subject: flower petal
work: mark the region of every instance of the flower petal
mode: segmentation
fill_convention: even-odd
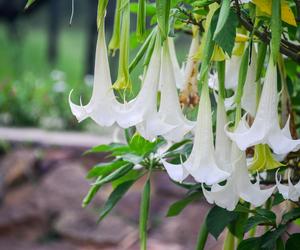
[[[168,174],[171,179],[177,182],[181,182],[188,176],[188,172],[186,170],[183,166],[182,164],[172,164],[167,162],[166,160],[162,159],[161,158],[162,163]]]
[[[271,131],[268,138],[268,143],[273,150],[275,154],[283,155],[293,151],[296,151],[300,149],[300,139],[296,140],[295,140],[291,138],[291,134],[289,128],[289,118],[285,126],[282,130],[279,127],[278,122]]]
[[[204,83],[202,90],[199,107],[196,130],[193,148],[191,153],[187,161],[183,163],[184,166],[190,174],[194,177],[196,181],[205,183],[209,185],[219,182],[226,179],[230,174],[222,170],[217,166],[214,153],[211,112],[211,104],[210,102],[208,86]]]

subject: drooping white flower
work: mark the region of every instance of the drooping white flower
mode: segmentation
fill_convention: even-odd
[[[249,147],[258,144],[268,144],[276,154],[284,154],[300,149],[300,140],[294,140],[290,138],[289,123],[289,119],[283,129],[280,129],[278,119],[277,106],[278,106],[277,83],[277,75],[276,66],[271,59],[269,62],[266,74],[265,81],[258,108],[254,121],[250,129],[246,127],[244,118],[241,120],[236,131],[234,132],[230,132],[226,129],[227,134],[238,146],[242,151]]]
[[[218,96],[217,110],[216,131],[215,152],[216,157],[216,161],[219,167],[223,170],[227,172],[231,172],[232,171],[231,164],[231,146],[232,142],[231,141],[226,134],[224,130],[225,125],[228,123],[227,118],[224,102],[220,96]]]
[[[180,141],[184,135],[193,129],[195,123],[186,119],[182,112],[179,101],[176,87],[175,82],[175,77],[176,78],[173,65],[170,54],[169,49],[168,43],[165,42],[164,44],[162,56],[162,62],[160,75],[161,89],[161,95],[159,108],[158,113],[155,109],[146,117],[145,121],[138,125],[137,128],[141,135],[150,140],[151,140],[157,136],[160,135],[164,136],[166,140],[175,141]]]
[[[200,101],[195,135],[193,147],[192,151],[190,155],[186,161],[181,164],[176,165],[164,162],[163,161],[164,165],[168,172],[174,171],[175,174],[176,171],[177,181],[182,181],[186,177],[187,173],[193,176],[196,181],[199,182],[205,183],[209,185],[225,180],[230,174],[220,169],[217,164],[214,150],[213,139],[212,125],[211,108],[211,104],[209,94],[208,85],[204,83],[202,90]],[[171,178],[173,174],[170,174]]]
[[[256,75],[256,66],[257,56],[256,51],[253,45],[252,53],[251,62],[249,66],[245,83],[243,91],[243,95],[241,100],[241,104],[242,108],[252,116],[255,116],[256,110],[256,85],[255,81]],[[225,89],[231,89],[236,91],[238,82],[238,77],[241,60],[241,57],[236,56],[232,56],[232,58],[226,61],[225,78]],[[231,110],[235,108],[235,94],[225,99],[225,106],[226,110]],[[210,75],[209,83],[210,87],[214,89],[218,89],[218,80],[217,73]],[[217,96],[217,95],[214,91],[214,95]]]
[[[233,145],[231,159],[233,171],[231,175],[227,180],[225,185],[221,186],[222,185],[216,184],[212,185],[210,192],[203,187],[203,193],[208,202],[212,204],[214,203],[221,207],[231,211],[234,210],[240,198],[246,201],[251,203],[254,207],[260,206],[265,203],[267,199],[271,196],[276,186],[264,190],[260,189],[259,183],[257,182],[253,184],[251,183],[249,175],[247,171],[246,158],[245,153],[239,150],[236,145]]]
[[[121,103],[117,101],[112,86],[105,39],[104,25],[101,25],[99,31],[96,51],[95,68],[95,73],[93,91],[91,99],[87,105],[83,106],[82,104],[77,105],[71,102],[71,91],[69,98],[69,102],[72,112],[80,122],[89,117],[93,119],[97,123],[102,126],[110,126],[116,122],[122,127],[125,128],[141,123],[149,112],[153,112],[156,107],[157,90],[158,86],[160,67],[160,46],[158,41],[155,47],[147,70],[144,78],[142,87],[137,97],[127,103]]]
[[[280,194],[282,194],[283,198],[285,199],[289,199],[296,202],[299,201],[300,193],[300,181],[294,185],[291,181],[290,176],[290,171],[288,171],[288,185],[284,185],[280,183],[280,178],[278,178],[278,171],[277,169],[276,176],[276,184]]]
[[[174,43],[174,38],[170,37],[168,37],[167,40],[168,40],[168,44],[170,56],[174,71],[175,77],[176,87],[179,89],[181,89],[183,85],[184,79],[184,75],[182,69],[181,69],[177,58],[176,51]]]

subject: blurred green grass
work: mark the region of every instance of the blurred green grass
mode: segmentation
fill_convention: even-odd
[[[90,88],[84,87],[84,83],[85,35],[76,29],[67,29],[62,31],[59,38],[58,47],[58,56],[56,65],[50,65],[47,58],[48,40],[45,30],[41,29],[29,29],[23,32],[18,38],[14,37],[10,37],[9,31],[6,26],[0,25],[0,42],[1,46],[0,53],[0,123],[15,126],[43,126],[43,122],[47,118],[49,127],[52,119],[54,127],[63,128],[81,128],[72,116],[68,106],[68,97],[69,91],[74,87],[77,91],[73,98],[77,98],[81,94],[89,96]],[[58,125],[55,126],[55,119]]]

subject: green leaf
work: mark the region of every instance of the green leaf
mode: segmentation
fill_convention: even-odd
[[[162,37],[162,41],[166,39],[168,35],[169,25],[169,18],[171,1],[169,0],[156,0],[156,10],[158,26]]]
[[[37,0],[28,0],[26,4],[25,9],[27,9]]]
[[[275,65],[277,62],[278,56],[280,48],[281,34],[282,29],[281,14],[281,0],[272,0],[272,8],[271,23],[270,28],[271,26],[271,37],[272,35],[271,42],[271,52]]]
[[[284,242],[282,238],[280,237],[279,237],[276,242],[276,250],[285,250]]]
[[[119,160],[108,163],[104,163],[99,165],[94,166],[91,170],[90,169],[87,175],[87,178],[91,178],[101,176],[106,176],[118,168],[128,163],[122,160]]]
[[[156,35],[157,30],[155,27],[150,34],[149,34],[147,38],[143,44],[140,48],[133,60],[131,62],[129,66],[129,72],[131,73],[134,68],[135,70],[135,68],[140,61],[142,59],[146,52],[149,46],[151,41]]]
[[[266,225],[274,225],[276,222],[276,217],[271,219],[267,217],[260,215],[255,215],[249,218],[248,218],[247,222],[244,226],[244,232],[247,232],[252,228],[256,226],[261,224]]]
[[[190,139],[186,139],[184,140],[183,140],[179,142],[173,144],[166,152],[170,152],[175,150],[188,143],[190,143],[193,141]]]
[[[300,233],[296,233],[296,234],[291,235],[289,238],[286,242],[285,249],[288,250],[294,250],[299,249],[300,243]]]
[[[295,208],[293,209],[289,212],[283,215],[282,219],[282,223],[285,224],[292,221],[297,219],[300,218],[300,208]]]
[[[229,224],[236,219],[237,219],[238,215],[237,213],[232,211],[228,211],[220,207],[216,206],[214,206],[209,212],[206,220],[207,224],[208,231],[217,239],[218,237],[221,233],[226,227]]]
[[[286,225],[279,225],[279,227],[272,231],[269,231],[265,233],[262,237],[261,248],[264,249],[272,250],[275,249],[276,243],[276,242],[278,239],[285,231],[287,227]]]
[[[133,170],[131,170],[127,173],[121,177],[117,179],[112,182],[112,187],[115,188],[122,183],[125,182],[132,180],[136,180],[140,178],[140,177],[144,175],[144,173],[140,171],[132,169]]]
[[[182,212],[185,207],[195,200],[195,199],[200,197],[199,193],[195,192],[190,194],[184,198],[172,204],[169,208],[166,216],[169,217],[176,216]]]
[[[279,204],[285,200],[282,195],[278,192],[276,192],[274,196],[273,203],[272,201],[272,206],[275,206]]]
[[[143,157],[130,153],[126,153],[128,154],[124,154],[122,157],[123,160],[129,162],[130,162],[136,165],[137,164],[138,164],[143,161]]]
[[[261,250],[260,246],[261,238],[259,237],[253,237],[255,238],[251,238],[241,241],[239,245],[238,246],[237,250]]]
[[[232,55],[232,51],[235,43],[236,31],[236,29],[238,25],[238,18],[236,13],[231,9],[230,8],[229,13],[229,14],[225,22],[222,26],[221,30],[217,31],[217,29],[214,34],[213,40],[230,56]],[[220,18],[221,16],[221,11],[220,13]]]
[[[82,207],[86,207],[92,200],[101,187],[101,185],[96,185],[92,186],[89,190],[88,193],[84,198],[82,202]],[[98,177],[96,181],[100,181],[102,177],[100,177],[102,176]]]
[[[149,214],[150,202],[150,198],[151,186],[150,179],[148,179],[145,185],[142,193],[140,209],[139,228],[139,234],[141,247],[139,248],[142,250],[146,250],[147,248],[147,227]]]
[[[90,149],[83,154],[86,154],[93,153],[108,152],[113,151],[121,147],[124,147],[124,144],[116,143],[112,143],[110,144],[105,144],[96,146]]]
[[[100,180],[95,182],[93,185],[102,185],[115,180],[119,178],[127,173],[132,169],[134,165],[132,164],[127,164],[123,166],[122,166],[110,174],[106,176]]]
[[[100,211],[100,215],[98,221],[99,222],[111,211],[118,202],[125,194],[129,189],[135,182],[135,180],[129,180],[131,181],[124,182],[117,186],[110,195],[105,203],[103,207]]]
[[[159,140],[157,140],[153,142],[151,142],[147,140],[137,133],[132,137],[132,138],[129,144],[129,147],[131,151],[131,153],[134,153],[140,156],[145,156],[151,153],[156,147],[159,142]]]
[[[224,28],[229,17],[230,9],[230,0],[222,0],[221,5],[221,7],[217,24],[213,38],[214,39]]]

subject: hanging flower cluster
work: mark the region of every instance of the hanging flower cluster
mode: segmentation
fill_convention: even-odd
[[[210,6],[201,39],[199,27],[193,25],[191,45],[188,54],[181,68],[178,61],[173,37],[167,37],[160,19],[157,26],[146,38],[143,29],[139,26],[139,36],[141,40],[145,39],[147,48],[143,48],[139,56],[145,55],[144,71],[141,77],[141,88],[136,96],[128,101],[125,95],[132,87],[129,70],[129,26],[130,12],[129,1],[118,1],[114,35],[109,47],[114,51],[119,50],[119,68],[117,81],[112,84],[105,37],[105,2],[99,8],[99,29],[96,52],[94,85],[91,99],[87,105],[72,103],[70,92],[69,102],[72,112],[80,122],[89,117],[101,126],[110,126],[116,124],[125,129],[134,126],[139,134],[149,141],[153,141],[160,137],[170,144],[179,142],[190,137],[193,141],[191,152],[180,157],[180,162],[172,163],[164,151],[159,154],[159,161],[172,180],[180,183],[189,178],[202,185],[203,193],[209,203],[214,203],[228,210],[234,210],[240,200],[246,201],[255,207],[263,205],[277,188],[284,198],[296,201],[300,198],[300,183],[292,184],[289,171],[287,184],[282,184],[280,175],[277,170],[276,175],[270,176],[277,184],[262,188],[260,181],[263,172],[284,166],[282,162],[287,155],[300,149],[300,139],[293,139],[290,130],[290,117],[282,127],[279,117],[280,111],[278,107],[281,94],[279,87],[285,88],[284,83],[279,84],[277,75],[282,73],[282,60],[274,60],[276,52],[272,46],[267,60],[266,46],[255,42],[252,34],[245,35],[239,34],[235,37],[234,53],[230,58],[219,45],[215,43],[212,29],[215,25],[215,32],[219,31],[219,20],[214,26],[214,17],[217,12],[216,6]],[[196,120],[192,119],[188,112],[198,108]],[[263,67],[267,68],[264,76]],[[216,112],[211,111],[216,105]]]

